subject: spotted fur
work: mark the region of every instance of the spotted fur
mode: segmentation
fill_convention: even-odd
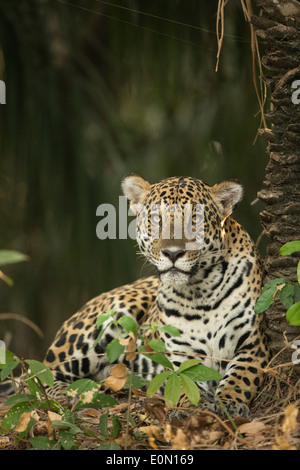
[[[105,356],[106,346],[117,334],[114,328],[109,326],[95,347],[94,343],[100,331],[96,328],[96,317],[108,310],[115,310],[117,319],[124,315],[132,316],[140,324],[158,323],[172,325],[179,329],[181,337],[174,337],[162,332],[160,339],[165,342],[167,350],[172,353],[169,357],[176,367],[189,358],[198,357],[207,366],[218,370],[223,377],[218,384],[203,382],[198,383],[204,405],[221,414],[219,403],[221,399],[232,416],[249,416],[249,405],[262,384],[263,372],[268,360],[268,349],[260,318],[254,314],[254,305],[261,292],[263,269],[261,259],[253,242],[247,233],[230,215],[243,195],[242,186],[236,181],[226,181],[211,187],[196,178],[180,177],[169,178],[152,185],[139,176],[131,174],[123,179],[122,188],[137,216],[137,240],[141,251],[151,264],[156,267],[157,275],[136,281],[103,294],[90,301],[61,327],[46,355],[45,363],[51,367],[55,376],[54,395],[69,383],[79,378],[90,377],[97,381],[106,377],[111,366]],[[162,214],[157,212],[156,235],[151,232],[155,218],[150,219],[148,208],[161,207],[162,202],[165,207],[182,208],[187,204],[191,204],[192,227],[198,227],[198,231],[192,232],[192,241],[200,243],[187,250],[191,239],[184,234],[175,238],[176,209],[170,215],[170,237],[163,237],[160,228]],[[134,370],[150,379],[164,369],[140,354],[134,362]],[[197,207],[202,208],[201,224],[197,226]]]

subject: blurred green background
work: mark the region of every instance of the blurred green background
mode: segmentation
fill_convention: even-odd
[[[245,186],[245,198],[234,214],[256,241],[261,231],[259,216],[261,203],[250,206],[262,184],[267,159],[265,142],[260,138],[253,144],[260,121],[259,108],[252,82],[252,64],[249,26],[246,22],[239,2],[229,2],[225,10],[225,34],[218,73],[215,72],[217,45],[215,30],[217,0],[116,0],[112,1],[88,0],[0,0],[0,78],[6,82],[6,105],[0,105],[0,249],[15,249],[30,255],[28,262],[4,268],[4,272],[15,280],[14,288],[0,282],[0,312],[11,312],[26,316],[41,328],[45,336],[41,340],[28,326],[14,320],[0,321],[0,337],[9,343],[9,348],[22,357],[42,358],[58,327],[86,301],[102,292],[147,274],[143,260],[137,259],[134,240],[99,240],[96,236],[96,208],[102,203],[118,204],[121,178],[128,172],[136,172],[153,183],[167,176],[184,175],[198,177],[210,184],[229,178],[238,178]],[[264,255],[264,239],[259,248]]]

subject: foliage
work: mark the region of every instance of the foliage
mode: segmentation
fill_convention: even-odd
[[[21,262],[26,261],[28,260],[28,256],[24,254],[14,250],[0,250],[0,266],[4,266],[12,264]],[[10,286],[14,284],[12,279],[10,278],[0,270],[0,278]]]
[[[297,275],[298,283],[293,283],[289,279],[281,278],[274,279],[268,282],[263,288],[262,293],[257,302],[255,308],[255,313],[258,314],[266,310],[274,301],[278,297],[282,304],[287,307],[286,318],[291,325],[300,326],[300,260],[297,267]],[[291,255],[296,252],[300,251],[300,240],[292,241],[285,244],[281,247],[279,253],[283,256]]]
[[[119,337],[112,340],[107,346],[107,356],[109,361],[113,363],[125,352],[126,358],[132,362],[136,359],[136,354],[141,354],[158,364],[163,365],[165,370],[156,376],[148,383],[144,379],[134,375],[132,371],[128,373],[124,364],[120,363],[111,369],[111,375],[103,382],[97,383],[90,379],[78,379],[66,388],[66,395],[71,400],[76,400],[70,410],[57,401],[50,399],[47,394],[47,388],[53,386],[54,377],[50,369],[38,361],[29,359],[24,361],[18,358],[11,352],[6,350],[4,360],[0,367],[1,372],[0,377],[1,381],[10,378],[14,380],[13,373],[17,367],[21,367],[21,382],[18,387],[24,392],[14,395],[6,400],[5,405],[12,406],[2,421],[0,427],[0,432],[14,432],[21,439],[27,436],[34,427],[39,419],[39,413],[44,412],[48,413],[48,437],[44,436],[32,437],[29,440],[34,449],[44,450],[69,449],[76,448],[76,437],[80,434],[85,432],[82,428],[77,412],[85,408],[94,409],[101,409],[115,406],[119,403],[114,397],[99,391],[99,387],[103,385],[117,391],[123,388],[129,390],[129,398],[133,388],[141,387],[147,384],[147,396],[151,397],[164,386],[164,395],[165,403],[170,406],[176,406],[182,393],[184,392],[193,405],[198,405],[200,394],[197,382],[201,381],[218,380],[222,377],[218,372],[201,364],[198,359],[190,359],[181,363],[180,367],[176,370],[168,358],[165,344],[155,337],[158,331],[162,331],[175,336],[180,336],[179,332],[175,327],[168,325],[159,325],[153,322],[149,327],[142,327],[143,335],[139,332],[136,322],[130,316],[124,316],[118,319],[114,319],[114,311],[108,311],[99,316],[97,320],[97,327],[103,326],[102,333],[96,341],[100,341],[106,329],[113,324],[117,329]],[[120,430],[120,424],[117,417],[106,412],[99,418],[99,426],[100,436],[96,436],[100,443],[99,450],[116,450],[121,447],[115,440]],[[127,419],[127,426],[130,419],[129,413]],[[140,345],[135,345],[138,338]]]
[[[51,371],[48,367],[36,360],[28,360],[24,361],[17,358],[9,351],[5,351],[5,361],[0,365],[1,373],[0,378],[4,381],[8,376],[14,380],[12,373],[18,366],[22,367],[21,381],[18,386],[24,392],[13,395],[5,401],[5,405],[11,407],[2,420],[0,426],[0,433],[13,432],[17,438],[22,439],[27,436],[39,421],[41,413],[47,414],[47,425],[48,436],[31,437],[29,441],[33,449],[42,450],[54,450],[63,449],[68,450],[77,447],[76,438],[85,431],[76,411],[85,408],[95,408],[100,409],[110,407],[118,404],[117,400],[111,396],[99,392],[99,386],[94,382],[88,379],[77,380],[67,388],[67,396],[79,398],[71,410],[47,396],[47,387],[52,387],[54,378]],[[112,417],[113,428],[111,432],[107,431],[108,412],[101,418],[99,424],[100,435],[98,437],[101,449],[109,448],[118,450],[119,446],[114,441],[118,434],[120,428],[118,418]],[[27,391],[23,390],[26,386]]]

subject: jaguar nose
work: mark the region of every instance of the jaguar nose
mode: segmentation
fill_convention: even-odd
[[[173,263],[174,264],[178,258],[182,257],[186,252],[185,250],[179,250],[173,251],[167,249],[163,250],[162,251],[163,255],[170,259]]]

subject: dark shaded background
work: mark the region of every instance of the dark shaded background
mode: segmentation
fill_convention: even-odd
[[[0,282],[0,312],[14,312],[30,318],[43,330],[45,337],[42,341],[28,326],[16,321],[0,321],[0,337],[5,339],[10,349],[20,356],[41,359],[60,324],[90,298],[147,273],[143,260],[137,259],[134,240],[99,240],[96,236],[96,207],[103,202],[118,204],[121,178],[128,172],[137,172],[153,183],[167,176],[184,175],[199,177],[210,185],[227,178],[238,178],[245,185],[245,198],[234,214],[256,241],[262,229],[259,221],[260,203],[250,206],[261,186],[267,161],[264,142],[259,139],[253,144],[260,121],[259,108],[252,82],[252,64],[249,26],[246,22],[239,2],[229,2],[226,8],[225,33],[219,71],[215,72],[217,45],[215,31],[217,0],[131,0],[108,2],[97,0],[72,0],[68,3],[54,0],[0,0],[0,79],[5,80],[7,89],[6,105],[0,105],[0,249],[15,249],[30,255],[30,261],[3,269],[15,280],[14,288]],[[264,255],[264,242],[259,246]]]

